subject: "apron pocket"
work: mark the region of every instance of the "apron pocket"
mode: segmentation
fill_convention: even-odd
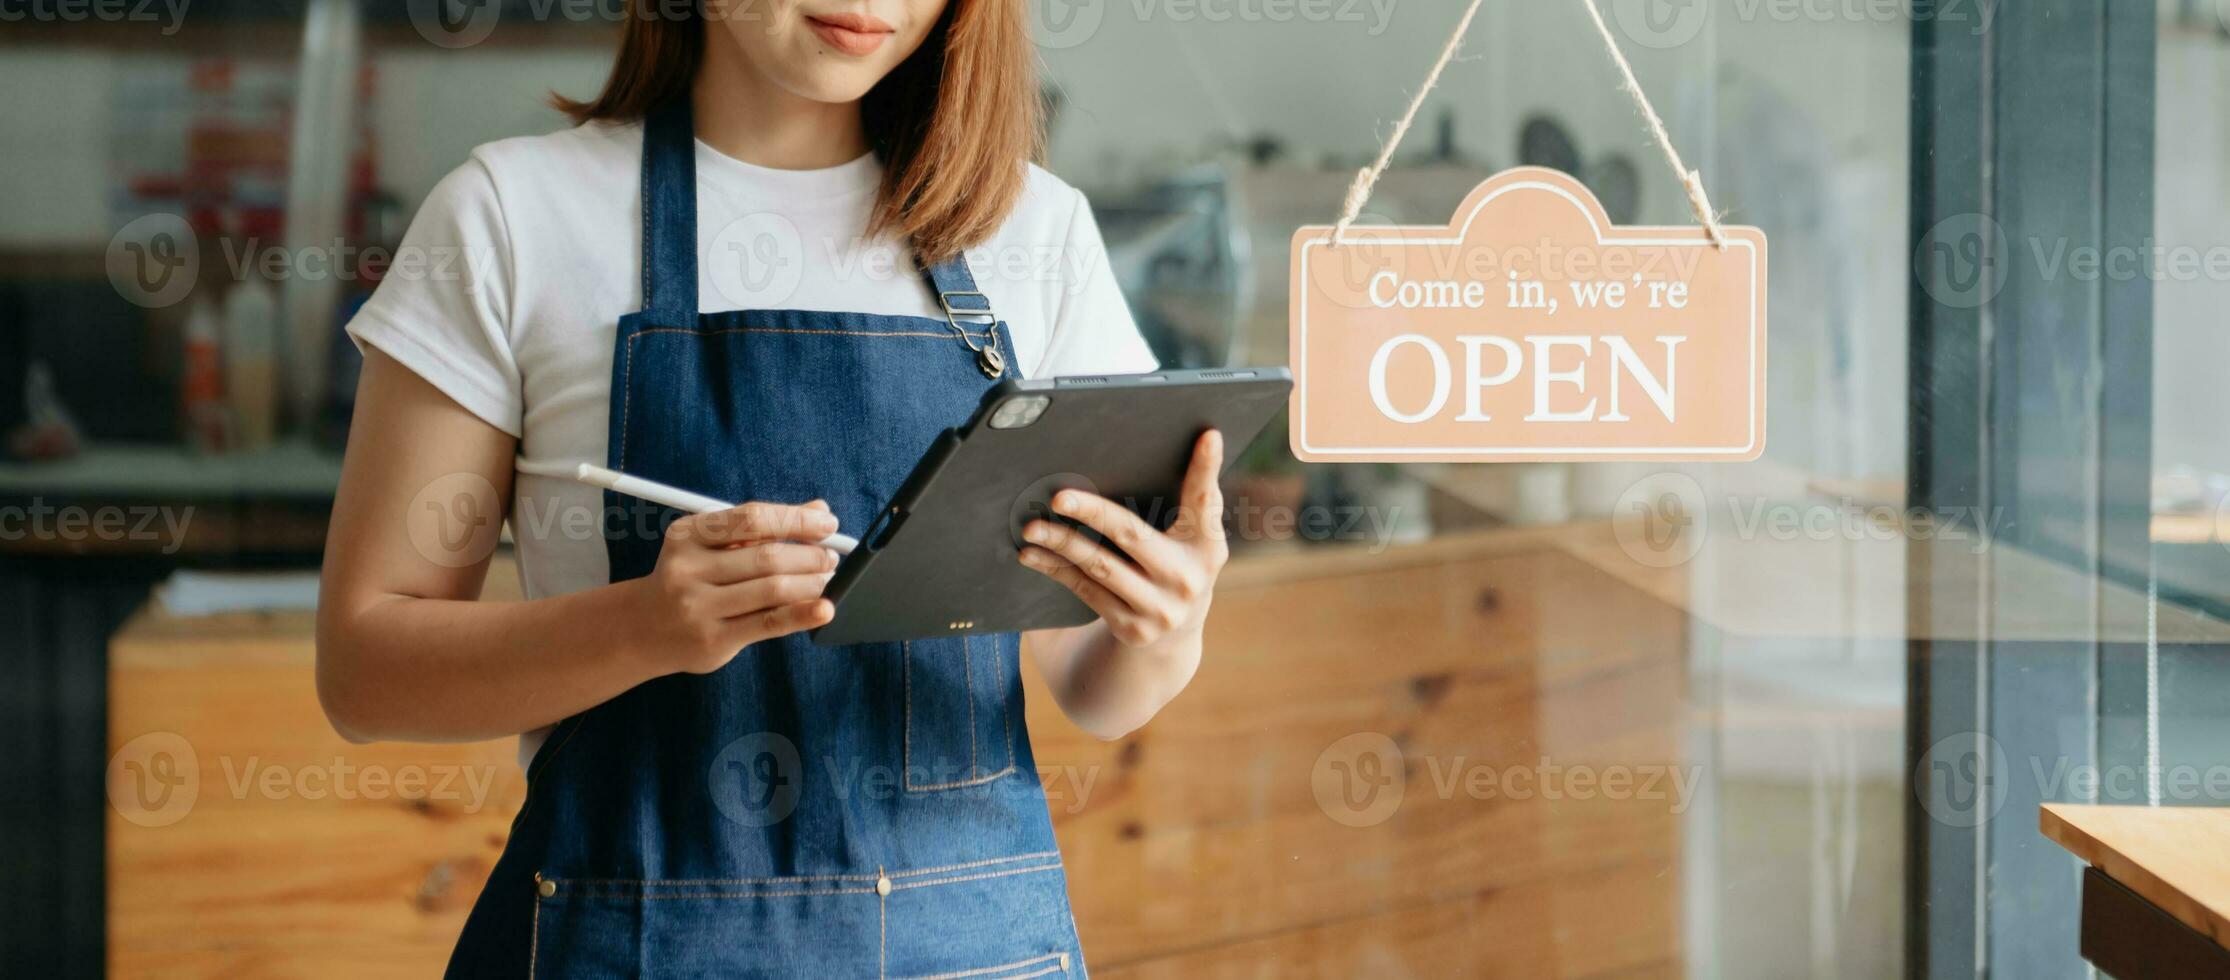
[[[647,980],[708,980],[712,978],[873,977],[881,975],[882,900],[870,876],[668,881],[538,878],[530,980],[625,977]]]
[[[891,885],[885,906],[885,958],[878,976],[899,980],[1002,980],[1081,977],[1085,974],[1067,898],[1065,874],[1056,851],[888,875]]]
[[[1011,634],[911,641],[901,645],[905,705],[903,777],[905,789],[912,792],[944,791],[987,784],[1015,772],[1010,699],[1019,695],[1018,665],[1008,654],[1019,654],[1019,638]]]
[[[654,880],[537,877],[529,980],[626,977],[648,980],[708,980],[712,978],[867,977],[919,980],[1009,980],[1083,976],[1059,853],[1048,852],[887,873],[744,879]]]

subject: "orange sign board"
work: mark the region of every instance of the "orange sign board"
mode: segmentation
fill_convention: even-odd
[[[1752,227],[1723,227],[1723,249],[1702,228],[1614,226],[1591,191],[1569,175],[1542,168],[1518,168],[1492,177],[1466,197],[1446,227],[1351,227],[1337,244],[1331,226],[1304,227],[1293,237],[1290,356],[1296,380],[1290,430],[1295,456],[1315,461],[1748,460],[1762,454],[1766,432],[1767,247],[1764,233]]]

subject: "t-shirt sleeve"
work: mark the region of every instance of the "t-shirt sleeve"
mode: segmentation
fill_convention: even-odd
[[[385,278],[346,329],[357,345],[375,348],[413,371],[476,416],[515,437],[521,435],[524,406],[522,379],[513,354],[510,325],[511,249],[494,182],[486,168],[475,159],[446,176],[428,196],[410,226]]]
[[[1156,370],[1159,364],[1140,333],[1121,291],[1091,208],[1081,192],[1071,191],[1076,201],[1064,245],[1064,266],[1075,278],[1063,277],[1061,298],[1047,349],[1033,377],[1141,373]]]

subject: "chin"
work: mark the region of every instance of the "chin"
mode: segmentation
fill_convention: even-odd
[[[801,98],[828,104],[842,104],[859,101],[888,73],[888,69],[861,65],[837,65],[807,64],[782,72],[772,79],[779,87]]]

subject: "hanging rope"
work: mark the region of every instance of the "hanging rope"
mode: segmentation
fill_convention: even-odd
[[[1345,232],[1364,207],[1377,181],[1389,166],[1392,156],[1414,121],[1423,104],[1454,56],[1482,4],[1482,0],[1472,0],[1448,40],[1436,62],[1372,165],[1358,172],[1347,193],[1342,214],[1336,225],[1333,238],[1335,246],[1344,244]]]
[[[1611,33],[1594,0],[1581,0],[1623,79],[1623,87],[1632,97],[1638,110],[1643,116],[1657,145],[1686,190],[1691,209],[1715,246],[1723,250],[1726,245],[1717,214],[1710,204],[1700,172],[1687,168],[1675,147],[1661,118],[1654,109],[1636,77],[1631,65]]]
[[[1646,96],[1630,64],[1611,33],[1594,0],[1581,0],[1622,78],[1622,89],[1629,94],[1647,124],[1653,139],[1684,188],[1692,210],[1714,245],[1722,250],[1727,246],[1717,213],[1711,206],[1700,172],[1686,168],[1662,120]],[[1483,1],[1472,0],[1427,76],[1371,166],[1359,170],[1348,191],[1332,237],[1335,246],[1345,244],[1345,233],[1364,208],[1378,180],[1389,167],[1394,153],[1462,43]]]

